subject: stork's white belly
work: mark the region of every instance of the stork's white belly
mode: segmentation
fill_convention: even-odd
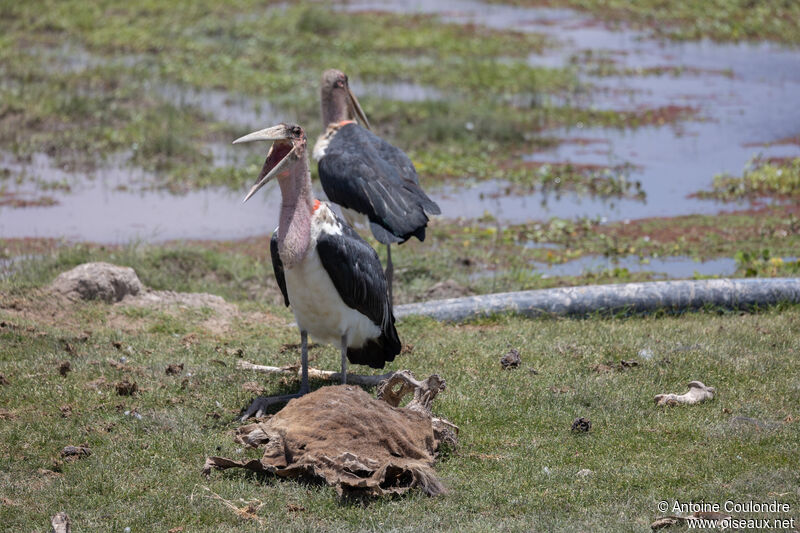
[[[297,323],[301,330],[306,330],[314,340],[339,346],[343,335],[347,335],[348,347],[361,348],[369,338],[378,338],[381,334],[381,328],[360,312],[347,306],[342,299],[324,268],[315,247],[312,247],[302,262],[290,269],[285,270],[286,285],[290,303]]]

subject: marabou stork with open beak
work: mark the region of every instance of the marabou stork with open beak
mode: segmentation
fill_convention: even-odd
[[[387,261],[386,274],[391,300],[393,271],[390,244],[404,242],[414,235],[423,242],[429,215],[441,214],[439,206],[424,193],[412,162],[404,152],[369,131],[370,125],[356,97],[349,88],[347,76],[339,70],[331,69],[323,73],[321,92],[321,106],[324,131],[315,144],[313,155],[317,161],[322,188],[330,201],[341,206],[346,219],[352,224],[358,223],[369,226],[376,239],[387,246]],[[355,124],[356,117],[365,127]]]
[[[266,160],[255,184],[244,198],[245,202],[270,180],[277,179],[282,195],[279,224],[271,239],[270,248],[275,275],[286,305],[291,307],[301,334],[302,374],[299,394],[257,398],[245,412],[242,419],[263,414],[266,406],[301,396],[309,391],[307,338],[309,333],[316,341],[337,345],[341,348],[342,383],[346,382],[347,361],[381,369],[400,352],[401,346],[395,327],[391,301],[388,296],[386,278],[376,251],[324,203],[313,198],[306,148],[306,136],[301,126],[281,124],[240,137],[233,144],[255,141],[273,141]]]

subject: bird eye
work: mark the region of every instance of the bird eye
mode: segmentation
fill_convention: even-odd
[[[295,135],[300,135],[301,131],[300,127],[296,126],[292,128],[292,133]]]

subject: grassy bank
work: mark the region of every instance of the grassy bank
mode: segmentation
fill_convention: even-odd
[[[238,357],[265,364],[290,364],[299,358],[290,314],[267,293],[247,298],[236,282],[262,275],[228,252],[216,258],[212,252],[194,255],[194,276],[186,276],[188,258],[153,253],[134,262],[145,282],[159,288],[213,290],[240,304],[237,312],[220,314],[211,309],[129,307],[94,303],[67,305],[53,301],[37,288],[50,281],[55,271],[46,265],[0,283],[0,371],[3,375],[0,433],[0,521],[6,530],[45,530],[50,516],[63,509],[73,518],[74,531],[109,530],[153,531],[183,527],[185,531],[424,529],[481,531],[547,529],[643,530],[659,513],[655,504],[661,500],[722,502],[728,499],[782,500],[797,508],[795,457],[800,406],[794,362],[799,350],[800,311],[795,307],[752,314],[705,312],[676,317],[557,319],[526,320],[507,316],[463,325],[449,325],[407,318],[397,326],[406,349],[390,369],[410,368],[419,376],[438,372],[448,381],[435,409],[461,427],[461,444],[436,466],[450,493],[434,500],[421,495],[356,504],[341,502],[330,487],[235,473],[216,473],[207,481],[199,473],[206,455],[257,456],[256,452],[239,450],[231,438],[234,417],[258,390],[274,393],[293,389],[297,383],[235,370]],[[717,387],[718,399],[695,407],[656,408],[651,399],[659,392],[682,392],[693,378]],[[338,355],[332,347],[312,347],[312,365],[335,369]],[[520,349],[524,363],[518,371],[501,371],[498,359],[511,347]],[[58,454],[64,446],[82,444],[93,450],[89,457],[69,462]],[[241,509],[252,502],[257,519],[242,518],[211,495],[212,491]],[[582,415],[594,423],[588,435],[570,432],[571,422]],[[126,379],[139,389],[133,396],[119,396],[115,384]],[[99,256],[97,252],[73,251],[75,261]],[[184,364],[178,376],[165,373],[167,364]],[[638,361],[638,366],[616,369],[621,359]],[[70,371],[61,376],[62,361],[70,361]],[[203,275],[198,263],[217,275]]]

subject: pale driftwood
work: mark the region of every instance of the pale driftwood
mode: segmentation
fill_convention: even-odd
[[[51,533],[71,533],[71,522],[67,514],[62,511],[53,516],[51,520]]]
[[[294,375],[299,378],[301,374],[301,367],[295,365],[279,367],[255,364],[244,360],[239,360],[237,363],[237,368],[245,370],[250,370],[263,373]],[[362,386],[377,386],[383,381],[391,377],[394,373],[389,371],[389,373],[378,375],[362,375],[347,373],[347,383]],[[327,371],[309,367],[308,372],[309,378],[330,381],[341,382],[341,372]]]
[[[752,278],[748,279],[719,279],[670,281],[583,286],[481,295],[400,305],[394,308],[395,318],[400,318],[411,315],[427,316],[441,321],[458,322],[500,313],[516,313],[531,317],[554,315],[576,315],[580,316],[597,312],[650,312],[662,309],[680,311],[701,308],[708,305],[729,309],[745,309],[772,305],[784,302],[800,303],[800,278]]]
[[[660,406],[663,405],[694,404],[709,400],[714,398],[715,392],[715,388],[704,385],[701,381],[693,381],[688,384],[689,391],[681,395],[673,393],[656,395],[654,398],[655,403]]]

